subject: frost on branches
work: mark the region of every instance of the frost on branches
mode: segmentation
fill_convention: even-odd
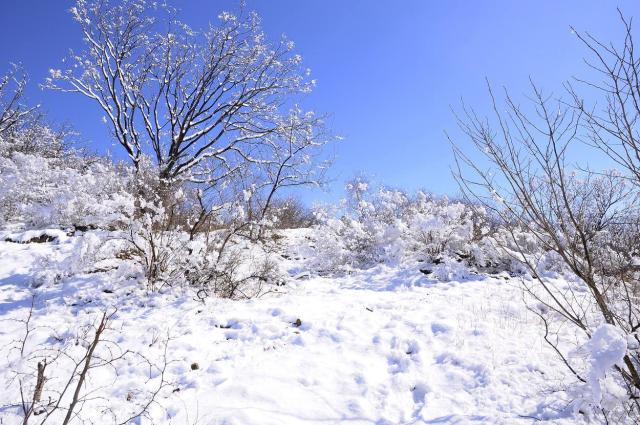
[[[462,202],[449,200],[445,197],[439,198],[421,191],[412,196],[402,191],[383,188],[372,189],[369,183],[361,179],[357,179],[347,185],[347,197],[339,208],[331,213],[328,209],[316,211],[322,223],[317,231],[317,259],[328,270],[350,267],[359,268],[372,266],[379,263],[397,264],[406,262],[423,263],[434,275],[443,280],[459,279],[469,272],[468,266],[483,268],[503,266],[501,256],[485,236],[492,232],[490,221],[482,210]]]

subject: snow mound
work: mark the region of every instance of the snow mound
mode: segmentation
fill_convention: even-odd
[[[588,367],[587,383],[592,395],[592,402],[600,407],[603,399],[603,393],[602,384],[606,385],[605,380],[608,374],[614,366],[621,364],[627,351],[627,340],[625,335],[617,327],[607,324],[601,324],[595,331],[591,337],[577,352],[585,354],[588,361]],[[614,383],[608,382],[609,386]]]

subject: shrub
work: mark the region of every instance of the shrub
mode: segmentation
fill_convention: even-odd
[[[421,191],[412,196],[403,191],[384,188],[371,190],[369,183],[359,178],[347,185],[348,197],[342,203],[342,207],[339,211],[319,210],[315,212],[321,224],[316,227],[316,265],[324,269],[334,269],[344,267],[369,267],[378,263],[396,263],[405,261],[420,262],[440,262],[446,259],[464,263],[470,266],[486,268],[509,262],[496,252],[488,237],[496,231],[483,210],[463,202],[450,200],[445,197],[436,197]]]
[[[43,149],[32,150],[28,153],[12,149],[1,150],[4,140],[0,139],[0,219],[5,222],[20,222],[32,227],[57,226],[85,226],[106,227],[115,226],[133,214],[133,198],[127,189],[131,176],[127,169],[115,165],[107,159],[82,156],[73,151],[66,151],[64,155],[50,155],[46,137],[43,141]]]

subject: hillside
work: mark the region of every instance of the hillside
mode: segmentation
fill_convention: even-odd
[[[439,281],[420,271],[419,264],[380,265],[364,270],[325,276],[312,269],[306,257],[314,249],[311,230],[282,230],[273,257],[288,278],[270,292],[248,301],[209,297],[200,302],[191,288],[169,288],[152,293],[132,274],[130,260],[106,256],[86,269],[81,260],[88,247],[113,236],[97,231],[66,236],[62,231],[49,231],[52,241],[36,243],[0,242],[0,347],[0,380],[7,383],[0,392],[2,425],[21,424],[19,380],[35,370],[40,354],[66,352],[45,374],[44,395],[57,391],[88,343],[103,312],[114,312],[98,351],[102,362],[90,370],[82,392],[81,417],[97,424],[116,423],[153,400],[147,413],[133,421],[142,424],[371,424],[481,424],[577,423],[564,392],[568,377],[563,365],[544,340],[540,320],[526,308],[518,276],[473,274],[455,281]],[[23,242],[43,233],[3,233],[3,238]],[[29,336],[20,354],[26,328]]]

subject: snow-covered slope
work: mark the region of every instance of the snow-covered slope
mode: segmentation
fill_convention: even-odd
[[[73,275],[54,277],[34,291],[31,286],[37,276],[63,262],[73,263],[81,237],[59,238],[52,242],[23,244],[0,241],[0,345],[3,351],[0,361],[0,422],[4,425],[21,423],[19,383],[20,373],[34,370],[44,347],[59,347],[80,339],[78,328],[96,321],[102,310],[117,307],[108,334],[112,352],[129,350],[135,353],[93,371],[84,388],[92,395],[82,406],[81,416],[98,424],[118,422],[114,416],[125,416],[144,401],[162,377],[167,382],[149,408],[149,413],[134,422],[146,424],[412,424],[482,424],[576,423],[559,411],[567,402],[557,390],[566,377],[563,367],[545,343],[536,317],[525,309],[517,280],[502,276],[478,276],[462,282],[439,282],[431,280],[415,267],[390,268],[384,265],[338,277],[321,277],[304,268],[304,232],[290,232],[280,261],[293,277],[281,290],[247,302],[208,298],[204,303],[196,300],[192,291],[169,287],[162,293],[146,294],[137,282],[124,279],[121,274],[99,270],[75,270]],[[31,331],[23,353],[41,353],[33,356],[20,355],[19,344],[35,291],[36,295],[30,326]],[[64,362],[46,378],[45,390],[52,390],[65,374]]]

